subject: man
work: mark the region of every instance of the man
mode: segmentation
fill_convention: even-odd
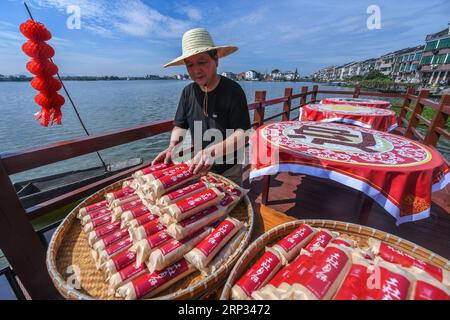
[[[187,31],[183,36],[182,43],[183,54],[165,65],[165,67],[185,64],[190,77],[194,82],[186,86],[183,90],[174,121],[175,126],[172,132],[169,147],[163,151],[153,160],[153,164],[163,162],[170,163],[174,155],[176,146],[180,144],[188,128],[190,131],[194,147],[201,138],[201,150],[194,150],[196,154],[190,163],[190,168],[196,174],[200,172],[210,170],[228,177],[239,183],[242,175],[241,167],[237,162],[237,146],[243,146],[245,138],[245,131],[251,127],[246,98],[245,94],[238,83],[217,74],[218,59],[235,52],[238,48],[233,46],[215,46],[209,33],[206,29],[198,28]],[[209,131],[214,130],[222,135],[221,139],[214,138],[212,143],[202,137]],[[227,137],[227,130],[234,129],[233,133]]]

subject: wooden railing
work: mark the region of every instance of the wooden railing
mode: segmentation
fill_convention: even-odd
[[[33,229],[30,221],[63,206],[86,197],[100,189],[131,174],[132,172],[148,165],[147,163],[122,172],[37,205],[26,210],[22,206],[11,181],[10,175],[60,161],[157,135],[171,131],[173,127],[172,120],[165,120],[122,130],[81,138],[63,141],[56,143],[18,152],[0,155],[0,247],[14,270],[32,298],[43,299],[55,296],[56,292],[48,276],[45,264],[45,249],[40,238]],[[450,95],[443,96],[439,102],[428,100],[426,91],[422,91],[416,96],[413,88],[406,93],[385,93],[361,91],[360,87],[347,91],[320,90],[315,84],[310,92],[307,86],[301,88],[299,93],[294,94],[292,88],[286,88],[283,97],[266,101],[266,91],[256,91],[255,102],[248,105],[249,110],[255,111],[252,123],[255,129],[268,121],[278,118],[283,121],[292,119],[293,111],[299,110],[305,104],[317,102],[318,94],[339,95],[348,95],[356,98],[361,96],[393,98],[403,98],[399,119],[400,129],[407,137],[413,137],[431,146],[435,146],[440,136],[450,139],[449,133],[444,128],[450,112]],[[436,111],[431,121],[424,118],[421,114],[425,106],[433,107]],[[282,112],[265,117],[265,109],[282,103]],[[426,134],[422,134],[416,129],[420,121],[428,127]],[[408,110],[411,116],[407,121]],[[411,103],[416,103],[412,109]]]

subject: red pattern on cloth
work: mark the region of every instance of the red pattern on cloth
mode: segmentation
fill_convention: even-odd
[[[397,224],[423,219],[430,215],[431,193],[445,187],[450,181],[450,172],[441,154],[432,148],[403,137],[370,129],[334,123],[321,123],[305,121],[288,121],[268,124],[257,129],[252,137],[252,168],[249,179],[280,172],[296,172],[334,180],[365,193],[376,201],[397,220]]]
[[[386,109],[358,106],[338,104],[310,104],[302,107],[300,120],[305,121],[332,122],[344,123],[377,130],[385,132],[388,132],[397,127],[397,121],[395,112]]]
[[[331,98],[326,98],[321,100],[321,103],[326,104],[345,104],[349,105],[362,106],[378,108],[390,108],[391,106],[390,102],[388,101],[370,99],[360,98],[340,98],[335,97]]]

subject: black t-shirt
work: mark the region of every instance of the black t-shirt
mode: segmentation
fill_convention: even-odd
[[[220,81],[215,89],[207,93],[207,112],[208,116],[204,116],[203,105],[205,94],[195,82],[189,84],[183,90],[175,117],[174,121],[174,125],[185,129],[189,129],[193,140],[194,138],[194,121],[201,121],[201,129],[202,137],[206,130],[211,129],[218,129],[221,133],[224,141],[227,136],[226,128],[235,130],[239,129],[248,130],[251,126],[246,97],[244,92],[238,83],[225,77],[220,76]],[[225,164],[224,158],[222,164],[215,164],[211,170],[220,173],[233,166],[233,164]],[[216,143],[213,141],[202,141],[202,148],[206,147],[212,143]],[[234,158],[234,163],[236,163],[236,152]]]

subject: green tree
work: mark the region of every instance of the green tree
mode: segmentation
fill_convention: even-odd
[[[367,80],[373,80],[378,79],[376,80],[391,79],[386,75],[377,70],[372,70],[364,77],[366,81]]]

